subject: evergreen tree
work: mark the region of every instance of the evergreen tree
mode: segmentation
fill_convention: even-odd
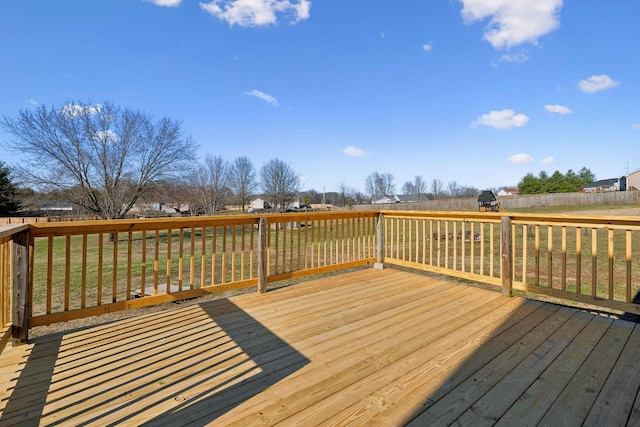
[[[545,171],[541,171],[536,178],[531,172],[521,179],[518,185],[520,194],[533,194],[556,193],[578,192],[586,185],[595,181],[597,177],[587,168],[583,167],[577,174],[570,169],[565,175],[556,170],[550,177]]]
[[[4,162],[0,161],[0,216],[9,216],[15,214],[19,208],[19,204],[17,198],[17,189],[15,185],[11,180],[11,172]]]

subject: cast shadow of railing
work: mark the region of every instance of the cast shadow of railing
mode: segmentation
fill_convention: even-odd
[[[35,344],[29,354],[28,359],[15,366],[18,377],[15,385],[7,390],[11,395],[7,398],[1,399],[6,401],[0,417],[0,426],[20,425],[25,426],[38,426],[47,400],[47,394],[51,384],[56,362],[62,339],[62,335],[55,335],[40,344]],[[8,382],[15,380],[15,378],[4,378]]]
[[[310,362],[308,359],[271,331],[228,300],[224,300],[215,305],[202,307],[226,333],[248,359],[245,367],[240,366],[246,362],[244,360],[225,369],[232,374],[226,379],[210,387],[206,387],[197,393],[188,393],[176,397],[182,403],[158,414],[143,425],[151,426],[184,425],[190,423],[197,425],[204,425],[210,423],[252,397],[259,394],[274,384],[286,378]],[[231,309],[241,315],[244,326],[239,328],[233,326],[237,323],[228,317],[214,315],[221,304],[227,310]],[[199,383],[205,384],[208,378],[202,378]]]
[[[229,300],[223,299],[190,307],[183,310],[171,310],[151,316],[117,322],[115,328],[103,327],[37,340],[17,379],[0,417],[0,425],[71,425],[119,425],[130,422],[139,425],[144,422],[150,425],[183,425],[189,422],[204,424],[211,422],[309,363],[307,359],[266,327]]]
[[[636,323],[600,313],[547,303],[535,311],[522,316],[523,310],[515,310],[479,348],[471,353],[458,368],[444,376],[438,387],[429,393],[427,398],[404,417],[402,424],[411,426],[434,425],[580,425],[623,425],[631,412],[637,393],[613,393],[622,382],[615,382],[616,378],[627,378],[630,384],[640,385],[640,377],[637,373],[638,362],[634,360],[640,345],[639,335],[633,336]],[[613,414],[622,419],[622,424],[613,421]]]

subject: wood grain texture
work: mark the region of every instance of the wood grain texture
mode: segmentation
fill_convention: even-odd
[[[594,315],[577,309],[518,298],[506,298],[499,292],[462,285],[439,278],[387,268],[383,270],[371,268],[302,283],[262,294],[254,293],[150,314],[88,328],[40,337],[24,346],[8,348],[0,355],[0,425],[32,424],[37,425],[266,425],[428,425],[467,424],[542,425],[554,424],[623,425],[630,423],[638,405],[640,333],[634,323]]]

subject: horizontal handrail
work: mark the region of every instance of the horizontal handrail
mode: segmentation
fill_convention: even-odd
[[[364,210],[360,211],[278,213],[271,214],[102,221],[85,221],[23,224],[0,228],[0,314],[3,328],[13,325],[14,336],[25,337],[26,328],[104,313],[255,286],[260,290],[276,281],[374,263],[384,263],[409,267],[502,287],[505,294],[510,296],[512,289],[538,293],[614,310],[640,313],[640,263],[636,261],[640,235],[640,217],[589,216],[466,212]],[[13,313],[9,305],[11,293],[20,299]]]
[[[257,285],[261,276],[259,223],[266,220],[265,283],[368,263],[373,259],[375,212],[325,212],[320,213],[299,213],[103,221],[81,221],[69,223],[39,223],[29,225],[31,258],[30,264],[32,303],[29,309],[29,323],[31,327],[104,313],[239,289]]]
[[[501,284],[500,241],[500,216],[482,213],[390,211],[384,211],[385,237],[385,249],[384,258],[386,262],[466,279],[497,285]]]
[[[611,310],[640,314],[640,262],[636,261],[640,245],[640,216],[555,215],[535,214],[388,211],[383,211],[387,233],[385,262],[412,267],[489,284],[508,286],[504,294],[510,294],[512,289],[547,295]],[[509,240],[505,247],[504,236]]]

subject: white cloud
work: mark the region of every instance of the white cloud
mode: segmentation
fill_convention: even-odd
[[[279,104],[276,98],[261,91],[257,90],[253,90],[249,92],[246,92],[246,95],[253,96],[263,100],[268,103],[275,106],[278,106]]]
[[[472,127],[476,127],[480,125],[493,127],[496,129],[507,129],[524,126],[530,119],[525,115],[516,113],[513,110],[507,109],[497,111],[492,111],[477,118],[471,125]]]
[[[520,154],[515,154],[507,158],[507,161],[511,163],[518,164],[522,164],[531,163],[535,160],[534,159],[531,155],[524,153],[518,153]]]
[[[422,48],[425,52],[429,52],[432,51],[432,45],[430,44],[423,44]]]
[[[562,105],[556,104],[549,104],[544,106],[544,108],[547,112],[560,114],[563,115],[570,114],[574,112],[568,107]]]
[[[62,111],[66,116],[70,118],[79,116],[84,115],[93,115],[99,113],[102,109],[102,104],[96,104],[95,106],[87,105],[70,104],[66,104],[62,109]]]
[[[34,105],[38,105],[38,103],[35,99],[31,98],[29,98],[26,102],[29,104]]]
[[[586,93],[593,93],[611,88],[620,84],[604,73],[601,75],[594,75],[586,79],[580,80],[579,85],[580,90]]]
[[[354,146],[347,146],[341,151],[346,155],[352,157],[364,157],[367,155],[364,150],[361,149]]]
[[[640,124],[636,123],[634,124],[632,124],[632,128],[636,130],[640,130]]]
[[[528,56],[526,52],[524,51],[520,51],[520,52],[512,54],[505,54],[500,57],[500,61],[504,62],[521,63],[522,63],[528,60]]]
[[[465,22],[470,23],[491,18],[484,34],[484,39],[491,43],[495,49],[506,49],[526,43],[537,44],[537,39],[560,27],[559,12],[563,4],[563,0],[460,0],[463,4],[462,16]]]
[[[94,135],[94,139],[98,141],[107,143],[107,144],[119,141],[119,136],[114,132],[110,130],[105,130],[103,131],[97,131]]]
[[[144,0],[146,1],[154,4],[158,6],[169,7],[176,7],[180,5],[182,1],[183,0]]]
[[[228,22],[230,26],[237,25],[243,27],[273,25],[277,23],[278,19],[278,15],[283,15],[291,19],[292,24],[309,18],[311,4],[310,0],[213,0],[207,3],[200,3],[201,9],[221,20]]]
[[[549,165],[555,163],[555,161],[554,157],[550,156],[548,157],[544,157],[546,158],[542,159],[541,164],[545,165]]]

